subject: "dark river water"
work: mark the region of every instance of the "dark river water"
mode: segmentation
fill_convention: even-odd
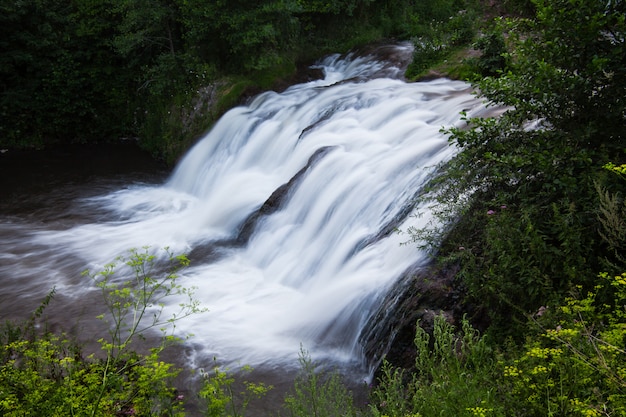
[[[85,209],[84,198],[104,194],[134,184],[160,184],[168,174],[168,169],[132,143],[127,144],[87,146],[69,146],[38,151],[7,151],[0,154],[0,262],[0,320],[17,319],[29,316],[55,284],[49,277],[57,267],[52,265],[46,270],[46,261],[29,236],[39,230],[69,229],[78,224],[97,223],[107,215],[99,211]],[[77,316],[58,311],[57,315],[50,318],[52,322],[65,322]],[[67,256],[57,262],[72,265],[71,256]],[[57,288],[57,298],[62,298],[70,295]],[[31,271],[21,261],[30,258]],[[67,273],[76,274],[76,269],[69,268]],[[50,307],[55,309],[55,302]]]

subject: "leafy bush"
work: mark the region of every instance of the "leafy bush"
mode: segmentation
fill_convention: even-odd
[[[447,15],[417,25],[412,36],[412,41],[415,47],[413,60],[407,69],[406,75],[410,80],[422,75],[427,70],[446,58],[459,46],[469,44],[474,37],[476,16],[472,10],[456,10],[452,8],[450,10],[446,9]],[[437,17],[444,12],[436,13]],[[420,21],[426,17],[419,17]]]
[[[382,375],[371,395],[371,415],[394,417],[446,415],[465,416],[626,416],[626,299],[626,273],[614,276],[602,272],[594,289],[586,292],[580,287],[560,304],[540,309],[531,319],[529,326],[540,331],[530,332],[522,350],[518,350],[514,344],[503,344],[504,351],[498,354],[492,350],[484,337],[479,336],[465,319],[462,323],[462,332],[458,334],[442,315],[435,320],[432,338],[418,325],[415,341],[417,352],[415,368],[410,371],[392,368],[387,362],[383,364]]]
[[[504,37],[500,32],[494,31],[484,35],[477,40],[474,45],[475,48],[481,51],[480,57],[475,60],[475,64],[479,72],[482,76],[494,76],[504,71],[507,65],[507,52]]]
[[[435,318],[432,337],[418,325],[415,340],[417,355],[415,366],[411,375],[406,375],[405,371],[391,368],[387,362],[383,366],[383,375],[372,394],[371,413],[377,417],[387,416],[391,417],[449,415],[454,416],[506,415],[499,401],[498,385],[494,383],[498,374],[498,369],[494,354],[485,341],[465,318],[462,322],[462,330],[458,335],[454,328],[442,314]]]
[[[585,293],[579,286],[576,293],[566,299],[565,303],[556,307],[554,312],[545,312],[537,322],[544,332],[527,342],[523,354],[504,368],[504,376],[508,383],[512,399],[510,415],[528,416],[563,415],[597,416],[606,415],[626,415],[626,319],[626,273],[616,276],[601,273],[594,289]]]
[[[432,183],[429,196],[446,227],[438,231],[447,259],[460,265],[460,285],[468,290],[468,303],[483,307],[497,326],[491,333],[499,336],[516,335],[522,341],[527,315],[548,303],[558,302],[574,284],[590,288],[596,271],[603,270],[615,273],[624,266],[617,256],[606,250],[607,242],[600,236],[601,220],[595,215],[600,205],[595,183],[605,183],[607,175],[598,168],[605,161],[623,158],[624,129],[623,116],[626,107],[624,78],[616,75],[623,73],[623,43],[614,41],[608,33],[626,33],[622,4],[601,4],[591,1],[536,1],[536,18],[507,20],[505,28],[509,53],[508,70],[497,77],[486,77],[475,85],[482,96],[501,109],[495,117],[466,119],[467,125],[449,130],[451,143],[460,151]]]
[[[338,373],[330,372],[320,372],[312,361],[307,352],[301,349],[299,360],[301,367],[300,374],[294,383],[293,392],[285,397],[285,407],[291,416],[296,417],[356,417],[360,412],[355,408],[352,395],[342,382],[341,377]]]
[[[203,408],[207,411],[203,414],[209,417],[219,417],[223,416],[236,417],[244,416],[249,404],[253,400],[263,398],[267,392],[273,388],[271,385],[267,385],[261,382],[259,383],[243,381],[244,390],[236,393],[234,387],[236,380],[228,371],[215,367],[212,373],[202,372],[203,383],[198,395],[203,401]],[[252,370],[248,367],[243,367],[244,372]],[[241,377],[242,373],[241,371],[238,376]]]

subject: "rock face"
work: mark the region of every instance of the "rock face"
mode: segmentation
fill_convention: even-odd
[[[441,267],[434,265],[426,265],[406,272],[405,276],[387,296],[378,311],[362,333],[362,343],[371,369],[376,370],[375,377],[384,357],[393,366],[408,369],[414,368],[416,353],[414,342],[417,323],[428,332],[432,333],[434,317],[443,314],[452,325],[459,323],[464,313],[468,311],[468,306],[463,305],[463,291],[455,283],[455,277],[458,267]]]

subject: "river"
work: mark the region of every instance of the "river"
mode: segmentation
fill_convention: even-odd
[[[230,369],[245,365],[277,373],[296,368],[301,346],[316,360],[343,368],[354,380],[368,381],[373,373],[361,346],[360,333],[384,297],[405,272],[426,263],[428,257],[407,242],[406,228],[423,226],[429,219],[429,209],[419,203],[419,192],[438,164],[455,155],[440,128],[461,124],[460,111],[477,114],[485,109],[466,83],[444,79],[410,84],[402,80],[401,63],[370,57],[331,55],[318,64],[325,78],[293,86],[282,92],[267,92],[228,112],[184,157],[171,173],[131,147],[57,154],[47,151],[24,157],[0,155],[3,197],[0,206],[0,319],[26,317],[53,286],[57,294],[48,314],[51,327],[69,329],[88,341],[104,330],[93,319],[104,309],[92,281],[80,274],[86,267],[95,272],[131,248],[150,246],[154,251],[167,246],[172,252],[189,254],[192,264],[181,276],[181,285],[196,288],[195,297],[208,312],[179,321],[175,332],[180,335],[194,334],[177,359],[193,368],[211,367],[214,358]],[[394,46],[393,53],[405,61],[412,54],[409,45]],[[171,299],[164,308],[173,310],[180,300]]]

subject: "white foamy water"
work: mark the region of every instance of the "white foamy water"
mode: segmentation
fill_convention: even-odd
[[[367,58],[347,59],[334,56],[321,63],[326,78],[294,86],[282,93],[268,92],[257,97],[248,105],[232,109],[189,151],[163,186],[136,185],[82,201],[82,208],[106,213],[100,220],[52,231],[41,224],[26,233],[38,262],[28,264],[11,257],[12,267],[39,273],[43,264],[48,269],[50,280],[77,295],[94,287],[91,281],[64,280],[55,270],[67,256],[84,261],[82,267],[98,268],[131,248],[168,246],[175,253],[196,253],[180,281],[184,286],[196,287],[195,297],[210,311],[176,323],[179,334],[194,333],[191,341],[198,363],[214,356],[224,363],[278,366],[295,363],[301,344],[316,358],[328,358],[340,362],[361,362],[363,358],[357,337],[381,298],[406,270],[426,259],[413,245],[402,245],[408,237],[390,230],[402,230],[428,222],[428,210],[421,206],[422,218],[406,215],[417,204],[416,195],[437,164],[451,157],[454,152],[439,129],[459,123],[461,110],[473,114],[485,110],[465,83],[443,79],[415,84],[379,76],[386,64]],[[284,190],[280,206],[259,217],[244,237],[239,234],[246,220],[260,209],[274,192],[297,176]],[[202,248],[212,256],[201,257]]]

